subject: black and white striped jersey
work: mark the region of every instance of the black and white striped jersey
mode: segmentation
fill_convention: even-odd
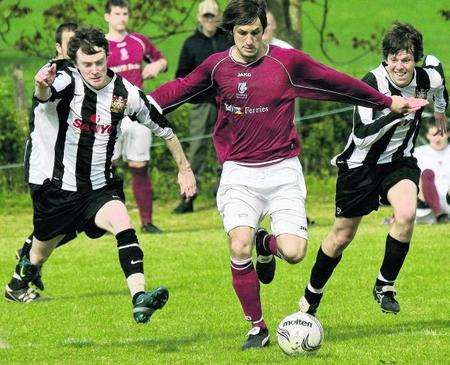
[[[31,129],[30,139],[25,158],[26,173],[29,183],[42,184],[45,179],[50,179],[63,190],[74,191],[99,189],[113,180],[112,159],[115,143],[120,133],[120,124],[125,115],[146,126],[155,134],[165,139],[171,139],[174,134],[168,122],[155,105],[150,102],[142,91],[109,69],[108,76],[112,79],[106,86],[99,90],[92,88],[72,66],[57,71],[57,76],[51,87],[51,97],[45,103],[34,99],[30,124]]]
[[[400,158],[412,156],[416,139],[420,128],[422,109],[405,116],[391,112],[388,108],[379,110],[358,106],[353,111],[353,128],[343,152],[332,159],[331,163],[336,166],[347,168],[354,168],[368,164],[381,164],[388,163]],[[398,87],[391,79],[385,67],[385,63],[380,64],[377,68],[369,72],[362,80],[382,93],[390,96],[395,95],[409,97],[425,98],[434,103],[434,111],[443,113],[448,107],[448,98],[442,66],[435,56],[427,56],[422,67],[416,67],[412,81],[406,87]]]

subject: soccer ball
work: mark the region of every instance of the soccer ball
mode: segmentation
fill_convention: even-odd
[[[283,319],[278,326],[277,331],[277,338],[280,348],[288,355],[297,355],[308,352],[314,351],[320,348],[323,341],[323,329],[321,324],[315,317],[305,313],[300,312],[296,312]]]

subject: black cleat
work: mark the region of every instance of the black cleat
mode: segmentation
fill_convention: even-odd
[[[143,225],[142,224],[141,231],[142,233],[159,234],[163,233],[163,231],[153,224],[152,223],[148,223]]]
[[[18,302],[27,303],[39,300],[41,298],[39,293],[37,292],[33,289],[28,287],[16,290],[13,290],[7,285],[5,289],[5,296],[6,300],[14,302]]]
[[[276,265],[276,261],[274,255],[267,251],[264,246],[264,242],[267,236],[268,236],[268,232],[263,229],[259,229],[255,235],[255,243],[257,255],[256,264],[256,271],[260,282],[264,284],[268,284],[272,282],[275,274]]]
[[[151,291],[141,293],[136,299],[133,310],[133,314],[134,318],[137,323],[147,323],[155,311],[163,308],[169,298],[169,294],[168,290],[164,287],[159,287]]]
[[[243,345],[241,350],[246,350],[254,348],[262,348],[269,345],[269,333],[267,328],[253,327],[247,334],[247,339]]]
[[[450,222],[448,214],[444,213],[437,216],[436,219],[437,224],[445,224]]]
[[[194,199],[192,198],[188,198],[190,199],[183,199],[175,209],[173,209],[172,213],[177,214],[181,214],[190,213],[194,211],[193,207],[193,203]]]
[[[387,313],[391,313],[395,314],[399,313],[400,309],[400,305],[395,298],[396,294],[395,288],[392,285],[378,286],[375,285],[373,289],[373,294],[374,298],[380,305],[382,312]]]

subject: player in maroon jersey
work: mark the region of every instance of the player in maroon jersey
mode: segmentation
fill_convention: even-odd
[[[130,33],[126,30],[129,19],[129,9],[128,2],[123,0],[108,0],[105,6],[105,19],[109,26],[107,36],[110,52],[108,58],[108,67],[138,87],[142,89],[143,85],[143,80],[153,78],[167,69],[167,61],[161,53],[151,42],[147,37],[139,33]],[[117,141],[113,159],[117,160],[122,154],[123,159],[127,161],[132,175],[132,188],[140,214],[142,231],[150,233],[161,233],[160,229],[155,226],[152,221],[153,206],[152,201],[152,184],[147,170],[147,166],[150,159],[151,133],[149,129],[131,121],[126,117],[122,123],[122,135]],[[144,61],[149,63],[142,67]]]
[[[246,319],[251,322],[252,327],[242,349],[263,347],[268,344],[269,334],[262,314],[259,282],[268,283],[273,280],[275,269],[275,256],[292,264],[300,262],[306,253],[307,239],[307,227],[305,207],[306,190],[301,166],[298,158],[300,142],[293,122],[295,97],[338,101],[376,108],[388,108],[397,113],[407,113],[419,109],[427,101],[385,96],[361,81],[336,71],[314,60],[304,53],[293,49],[285,49],[265,44],[262,39],[263,32],[267,24],[265,0],[230,0],[224,12],[222,27],[233,34],[235,45],[230,50],[212,55],[186,77],[174,80],[155,90],[150,97],[167,112],[196,96],[196,100],[214,97],[218,108],[218,117],[214,128],[213,139],[219,162],[224,166],[217,197],[217,203],[230,244],[232,283],[243,309]],[[272,234],[260,229],[260,222],[266,214],[270,215]],[[256,272],[252,262],[252,249],[255,240],[257,253]]]

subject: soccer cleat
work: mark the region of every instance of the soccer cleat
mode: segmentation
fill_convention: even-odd
[[[194,198],[185,199],[183,198],[181,202],[179,204],[175,209],[173,209],[172,213],[177,214],[181,214],[190,213],[194,211],[193,204]]]
[[[438,215],[436,218],[437,225],[438,224],[445,224],[450,222],[449,217],[446,213],[445,213]]]
[[[247,339],[243,345],[241,350],[246,350],[254,348],[262,348],[269,345],[269,333],[267,328],[261,328],[256,326],[251,329],[247,334]]]
[[[26,255],[22,253],[22,249],[18,249],[16,252],[16,259],[19,260],[18,264],[20,267],[19,274],[22,278],[22,274],[25,272],[32,271],[28,276],[32,276],[31,280],[28,281],[29,277],[24,277],[24,279],[32,284],[37,288],[42,291],[44,290],[44,285],[42,279],[42,267],[33,265],[31,263]],[[31,269],[30,266],[34,266]],[[37,272],[33,271],[37,270]]]
[[[142,233],[159,234],[163,233],[164,232],[153,224],[152,223],[148,223],[143,225],[142,224],[141,231]]]
[[[263,229],[258,229],[255,235],[255,243],[257,255],[256,264],[256,271],[260,282],[264,284],[268,284],[272,282],[275,274],[276,264],[276,260],[273,254],[268,253],[264,246],[264,241],[268,235],[268,232]]]
[[[38,300],[41,298],[39,293],[32,288],[28,287],[16,290],[12,290],[8,285],[6,285],[5,292],[5,296],[6,300],[14,302],[20,302],[27,303]]]
[[[320,298],[319,301],[315,303],[309,302],[308,301],[305,297],[306,296],[302,296],[300,299],[299,304],[299,311],[305,313],[315,316],[320,303]]]
[[[392,285],[376,286],[376,283],[373,289],[373,294],[374,298],[380,305],[382,312],[386,313],[390,313],[397,314],[400,310],[400,306],[395,298],[396,294],[395,288]]]
[[[163,308],[169,298],[169,294],[168,290],[164,287],[159,287],[149,292],[144,292],[139,295],[136,299],[133,310],[133,314],[134,318],[137,323],[147,323],[150,319],[153,313],[157,310]]]

